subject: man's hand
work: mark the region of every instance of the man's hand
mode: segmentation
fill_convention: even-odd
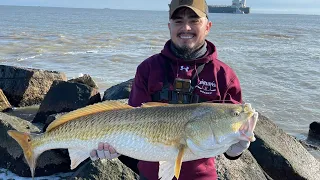
[[[92,161],[94,161],[98,159],[108,159],[110,160],[116,158],[120,156],[120,154],[116,152],[114,148],[107,143],[102,143],[101,141],[98,145],[98,149],[95,149],[90,152],[90,157]]]
[[[245,150],[250,146],[250,142],[249,141],[241,140],[237,143],[232,145],[231,145],[229,149],[226,152],[227,155],[231,157],[234,157],[238,156]]]

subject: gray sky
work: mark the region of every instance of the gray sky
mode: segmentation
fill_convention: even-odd
[[[0,0],[0,5],[11,5],[34,6],[42,6],[65,7],[88,8],[100,8],[123,9],[148,10],[169,10],[167,5],[171,0]],[[320,0],[247,0],[247,6],[251,6],[251,12],[256,13],[261,13],[294,14],[316,14],[320,15]],[[232,0],[207,0],[208,5],[230,5]]]

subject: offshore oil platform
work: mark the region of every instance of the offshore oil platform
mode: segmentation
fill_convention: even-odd
[[[246,7],[246,0],[232,0],[232,4],[231,6],[225,5],[208,5],[209,14],[210,13],[226,13],[243,14],[249,14],[250,12],[250,7]]]

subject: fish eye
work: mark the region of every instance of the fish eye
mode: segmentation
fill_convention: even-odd
[[[233,115],[237,117],[240,116],[240,112],[236,111],[235,112],[234,110]]]

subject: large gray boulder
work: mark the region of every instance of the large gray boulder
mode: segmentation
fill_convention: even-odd
[[[250,145],[249,149],[252,154],[263,169],[271,178],[276,179],[288,180],[295,179],[308,179],[313,180],[320,179],[320,165],[319,161],[314,158],[301,144],[301,143],[291,136],[287,134],[281,129],[275,125],[272,121],[262,115],[259,115],[259,120],[257,124],[255,129],[255,133],[257,140]]]
[[[134,80],[135,79],[131,79],[129,80],[121,83],[111,87],[104,92],[103,101],[107,100],[111,100],[124,99],[129,98],[129,97],[131,90],[132,84]]]
[[[68,112],[94,103],[101,102],[101,97],[99,91],[96,89],[88,86],[84,84],[68,82],[58,81],[54,81],[50,89],[41,104],[38,112],[32,122],[36,123],[37,122],[45,123],[49,115],[64,112]]]
[[[37,104],[43,100],[45,95],[49,89],[54,80],[62,81],[66,81],[67,79],[64,73],[60,73],[55,71],[47,71],[35,69],[25,68],[21,68],[10,66],[0,65],[0,87],[3,91],[6,96],[11,104],[12,105],[17,107],[22,106],[27,106]]]
[[[73,79],[68,80],[68,82],[72,82],[77,83],[85,84],[93,88],[98,89],[98,87],[94,80],[92,79],[90,75],[86,74],[83,75],[83,76]]]
[[[15,130],[28,133],[33,132],[40,132],[40,129],[35,126],[28,121],[12,116],[0,112],[0,168],[8,169],[14,173],[20,176],[26,177],[30,177],[31,175],[29,167],[26,162],[21,148],[17,142],[7,134],[7,130]],[[59,172],[66,172],[70,171],[70,162],[69,158],[64,155],[61,151],[57,150],[45,151],[38,159],[36,170],[36,176],[44,176],[53,174]]]
[[[112,159],[114,160],[98,160],[93,162],[89,160],[80,167],[77,170],[74,174],[74,175],[70,177],[70,179],[83,180],[99,179],[110,180],[117,180],[121,179],[126,180],[135,180],[139,179],[139,175],[138,175],[131,170],[131,169],[127,167],[117,159]]]
[[[249,151],[245,151],[239,159],[235,160],[231,160],[227,159],[224,155],[220,155],[216,157],[216,166],[217,172],[219,179],[224,180],[266,180],[268,179],[259,165]]]

